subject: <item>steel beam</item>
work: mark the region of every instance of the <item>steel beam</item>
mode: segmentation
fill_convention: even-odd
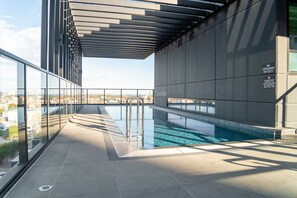
[[[102,57],[105,55],[109,57],[125,57],[134,53],[146,52],[146,54],[133,55],[133,57],[146,57],[156,49],[164,45],[173,39],[177,37],[195,25],[225,4],[227,0],[135,0],[69,0],[69,2],[77,32],[80,38],[82,49],[85,53],[85,56],[91,56]]]

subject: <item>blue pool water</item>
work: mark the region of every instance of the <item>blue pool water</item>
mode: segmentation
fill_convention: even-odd
[[[148,107],[150,106],[145,106],[144,138],[143,149],[150,149],[158,147],[163,147],[182,146],[189,145],[206,144],[223,142],[248,140],[259,139],[256,137],[248,134],[227,129],[216,126],[215,125],[184,117],[169,113],[164,112],[159,110],[154,110]],[[119,127],[123,134],[125,134],[126,126],[125,118],[126,116],[126,111],[125,106],[106,106],[105,109],[113,119],[117,126]],[[136,126],[136,106],[132,112],[133,118],[132,125],[135,130]]]

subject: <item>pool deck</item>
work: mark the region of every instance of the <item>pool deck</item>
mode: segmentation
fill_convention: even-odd
[[[178,198],[197,197],[201,198],[226,197],[245,198],[268,197],[297,198],[297,140],[283,141],[267,141],[261,140],[253,142],[245,142],[241,144],[216,145],[212,149],[200,147],[198,152],[189,152],[198,149],[194,147],[186,147],[185,153],[167,153],[166,149],[157,149],[166,154],[156,154],[148,156],[122,158],[118,157],[111,137],[107,128],[107,124],[104,114],[98,114],[98,106],[84,106],[79,113],[75,115],[58,136],[35,163],[6,196],[10,198],[46,198],[51,197],[94,198],[98,197],[123,198],[143,198],[147,197],[156,198]],[[53,185],[52,191],[41,192],[37,189],[43,185]]]

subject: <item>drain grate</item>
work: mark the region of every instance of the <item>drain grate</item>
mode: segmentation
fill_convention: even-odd
[[[50,185],[45,185],[40,187],[39,186],[39,191],[44,192],[46,192],[52,189],[54,187]]]

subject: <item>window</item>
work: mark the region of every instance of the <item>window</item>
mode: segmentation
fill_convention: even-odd
[[[290,43],[289,62],[289,71],[292,72],[297,72],[297,3],[290,3],[289,8],[289,33]]]

